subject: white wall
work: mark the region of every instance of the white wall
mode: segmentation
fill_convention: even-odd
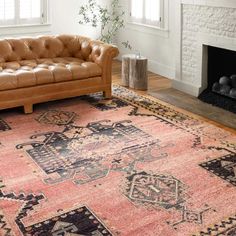
[[[100,29],[96,29],[88,25],[81,25],[77,22],[79,22],[79,14],[78,16],[80,6],[87,3],[89,1],[85,0],[50,0],[52,4],[51,3],[52,9],[52,21],[51,19],[52,25],[52,33],[55,34],[77,34],[87,36],[92,38],[97,39],[99,35]],[[103,4],[108,4],[109,6],[109,0],[98,0]]]
[[[122,40],[123,41],[129,40],[133,48],[132,52],[138,51],[144,56],[148,57],[149,63],[149,70],[158,74],[171,78],[175,78],[175,14],[175,1],[169,0],[169,5],[167,11],[169,16],[168,18],[167,31],[163,31],[156,29],[147,28],[147,27],[128,24],[127,25],[126,29],[120,31],[118,38],[118,45],[121,51],[121,54],[130,53],[130,51],[124,48],[121,44]],[[126,12],[126,19],[128,22],[128,0],[120,0],[123,8]]]

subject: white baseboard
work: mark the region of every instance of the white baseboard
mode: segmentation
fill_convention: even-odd
[[[182,81],[172,80],[172,87],[183,92],[191,95],[195,97],[198,97],[202,89],[200,87],[192,85]]]
[[[148,69],[149,71],[165,77],[170,79],[174,79],[175,77],[175,68],[170,67],[162,64],[156,61],[152,60],[149,60],[148,58]],[[122,59],[122,57],[123,53],[121,52],[119,56],[116,58],[121,61]]]
[[[174,79],[175,77],[175,68],[170,67],[166,65],[159,63],[158,62],[153,60],[149,60],[148,63],[148,70],[152,72],[160,75],[170,79]]]

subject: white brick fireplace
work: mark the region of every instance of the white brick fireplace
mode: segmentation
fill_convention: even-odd
[[[207,46],[211,46],[228,49],[236,51],[236,0],[176,0],[176,46],[177,50],[176,55],[176,77],[173,83],[173,87],[177,89],[190,94],[197,97],[207,86],[207,67],[208,53]]]

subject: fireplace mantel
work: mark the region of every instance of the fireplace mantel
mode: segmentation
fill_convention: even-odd
[[[176,74],[175,79],[172,84],[174,88],[181,90],[194,96],[198,96],[206,87],[206,76],[205,66],[207,57],[205,54],[204,45],[209,45],[234,50],[236,51],[236,0],[176,0],[176,33],[175,31],[176,39]]]

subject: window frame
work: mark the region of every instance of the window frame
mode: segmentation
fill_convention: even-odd
[[[147,0],[144,0],[143,9],[143,13],[144,17],[139,19],[134,17],[132,17],[132,0],[129,0],[129,23],[133,24],[140,25],[148,27],[155,28],[163,29],[165,26],[164,18],[165,16],[165,5],[164,1],[166,0],[160,0],[160,20],[154,22],[149,20],[145,18],[145,1]]]
[[[20,15],[20,0],[14,0],[15,2],[15,17],[14,19],[6,20],[0,20],[0,28],[3,27],[17,27],[21,26],[38,25],[45,25],[49,24],[49,0],[40,0],[40,17],[38,18],[30,18],[26,19],[22,18],[22,20],[19,15]]]

